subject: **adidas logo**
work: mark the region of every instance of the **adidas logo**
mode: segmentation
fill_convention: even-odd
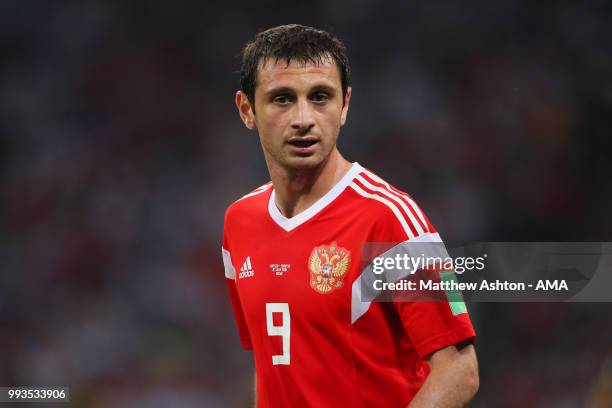
[[[250,256],[248,256],[242,266],[239,273],[238,278],[240,279],[254,276],[254,271],[251,264]]]

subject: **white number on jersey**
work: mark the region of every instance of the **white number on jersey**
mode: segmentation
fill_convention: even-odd
[[[269,336],[282,336],[282,347],[283,353],[280,355],[272,355],[272,365],[290,365],[290,316],[288,303],[266,303],[266,314],[267,332]],[[276,312],[282,313],[282,324],[279,326],[275,326],[273,322],[273,313]]]

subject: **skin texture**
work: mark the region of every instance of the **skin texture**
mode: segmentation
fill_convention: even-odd
[[[346,122],[351,96],[350,87],[343,99],[339,70],[332,58],[324,58],[323,62],[317,64],[293,61],[288,65],[283,59],[276,62],[270,59],[259,65],[254,101],[256,115],[247,97],[241,90],[236,93],[236,105],[243,121],[248,129],[257,129],[267,165],[276,193],[276,205],[284,216],[291,217],[303,211],[326,193],[349,169],[351,164],[341,156],[336,146],[340,128]],[[317,141],[308,151],[301,151],[290,143],[299,140]]]
[[[247,128],[258,131],[260,142],[276,194],[276,206],[285,217],[293,217],[306,209],[331,189],[350,169],[351,165],[340,153],[336,146],[340,129],[346,122],[352,91],[350,86],[343,98],[339,71],[333,59],[324,58],[323,62],[317,64],[292,61],[289,65],[283,59],[276,62],[270,59],[259,64],[254,100],[255,110],[242,90],[236,93],[235,102],[242,120]],[[411,408],[435,407],[440,408],[462,407],[471,400],[478,388],[478,370],[473,344],[460,348],[450,346],[435,352],[426,359],[431,369],[430,375],[409,406]],[[290,143],[297,140],[312,140],[317,142],[306,150],[297,148]],[[257,382],[255,376],[255,401],[257,401]]]
[[[478,365],[475,350],[471,343],[462,347],[448,346],[433,353],[426,359],[431,369],[430,373],[423,385],[410,403],[408,408],[458,408],[463,407],[472,400],[479,387]]]

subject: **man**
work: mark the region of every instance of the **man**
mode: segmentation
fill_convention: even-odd
[[[253,350],[256,370],[256,398],[258,407],[462,407],[471,399],[478,388],[477,364],[473,344],[475,335],[467,313],[453,311],[447,302],[361,302],[358,280],[362,272],[361,246],[368,242],[440,241],[439,235],[413,200],[358,164],[348,162],[336,148],[340,128],[346,121],[351,96],[348,62],[344,45],[326,32],[299,25],[285,25],[261,32],[244,48],[241,73],[241,88],[235,99],[240,116],[248,129],[257,129],[272,181],[254,190],[230,206],[226,212],[222,250],[226,277],[243,347]]]

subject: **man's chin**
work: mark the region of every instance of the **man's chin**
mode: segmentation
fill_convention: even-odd
[[[287,170],[294,171],[299,171],[315,169],[321,167],[325,162],[324,158],[323,158],[318,155],[312,155],[308,156],[294,156],[287,159],[284,166]]]

